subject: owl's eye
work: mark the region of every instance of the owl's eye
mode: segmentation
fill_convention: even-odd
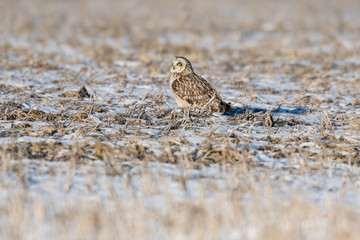
[[[178,62],[177,65],[178,66],[182,66],[182,63]]]

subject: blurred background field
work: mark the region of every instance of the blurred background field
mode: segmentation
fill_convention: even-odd
[[[358,239],[360,216],[360,94],[360,2],[355,0],[337,1],[249,0],[197,1],[89,1],[14,1],[0,0],[0,239]],[[194,121],[183,123],[182,115],[171,113],[176,107],[169,85],[169,68],[172,58],[179,55],[189,58],[196,72],[218,89],[225,100],[241,111],[232,115],[193,114]]]

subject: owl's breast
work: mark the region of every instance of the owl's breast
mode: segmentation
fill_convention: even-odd
[[[170,79],[170,83],[169,81],[170,85],[171,87],[172,85],[172,83],[177,79],[178,79],[179,76],[178,75],[173,73],[172,75],[171,73]]]
[[[186,101],[182,99],[176,95],[175,96],[176,102],[179,107],[182,108],[188,108],[192,105],[190,104]]]

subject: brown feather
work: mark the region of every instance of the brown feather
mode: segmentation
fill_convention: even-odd
[[[194,73],[185,75],[175,74],[179,76],[174,78],[174,79],[171,85],[173,91],[176,97],[186,102],[190,105],[193,105],[199,108],[210,111],[215,112],[219,112],[223,113],[230,110],[231,106],[227,103],[223,102],[219,94],[206,80],[199,76]]]
[[[223,113],[229,111],[231,108],[230,104],[223,102],[218,92],[203,78],[199,76],[195,73],[189,60],[184,57],[174,57],[172,65],[170,69],[172,73],[171,77],[170,82],[171,87],[176,99],[178,106],[182,108],[188,108],[194,106],[208,111],[217,112]]]

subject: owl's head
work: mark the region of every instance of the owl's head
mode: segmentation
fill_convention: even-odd
[[[178,73],[187,74],[194,73],[192,66],[190,62],[187,58],[179,56],[177,57],[176,57],[172,60],[172,64],[170,69],[171,73]]]

